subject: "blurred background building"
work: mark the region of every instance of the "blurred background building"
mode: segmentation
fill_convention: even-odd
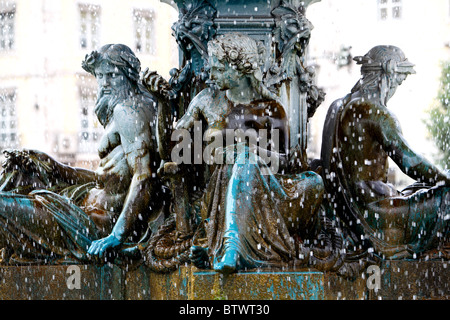
[[[423,1],[419,0],[324,0],[309,6],[306,16],[314,26],[309,47],[309,64],[316,66],[317,84],[325,90],[326,98],[310,122],[310,137],[308,151],[310,158],[319,158],[323,125],[327,110],[333,101],[348,94],[360,76],[360,68],[351,58],[364,55],[375,45],[393,45],[402,49],[409,61],[415,64],[416,74],[409,76],[398,89],[393,98],[389,101],[388,106],[398,118],[405,137],[413,150],[422,154],[432,161],[437,150],[427,131],[424,121],[428,116],[427,112],[437,97],[442,67],[441,62],[450,61],[450,0]],[[399,172],[395,164],[391,162],[393,179],[396,183],[405,185],[410,182],[409,178]]]
[[[131,47],[141,60],[142,66],[157,71],[167,79],[170,68],[178,67],[178,50],[170,28],[179,16],[172,6],[157,0],[0,0],[0,148],[23,147],[38,149],[50,153],[60,160],[75,165],[92,167],[98,158],[96,148],[102,130],[93,113],[96,96],[96,81],[82,69],[81,62],[87,53],[107,43],[123,43]],[[323,123],[328,107],[335,99],[345,96],[360,77],[360,69],[352,60],[353,56],[363,55],[375,45],[390,44],[401,48],[411,62],[415,63],[417,74],[409,76],[388,104],[398,118],[411,147],[431,159],[436,150],[430,140],[424,123],[428,109],[437,95],[441,70],[440,63],[450,59],[450,0],[323,0],[308,7],[307,16],[314,26],[308,52],[309,64],[316,66],[317,84],[325,90],[327,98],[310,121],[309,158],[319,158]],[[396,180],[404,178],[399,174]]]
[[[171,25],[179,16],[174,8],[157,0],[88,0],[84,1],[68,0],[0,0],[0,149],[22,147],[42,150],[54,156],[59,160],[74,165],[88,167],[95,166],[97,158],[97,145],[103,129],[97,120],[93,111],[96,99],[97,90],[95,78],[80,68],[85,55],[107,43],[122,43],[128,45],[137,55],[141,61],[142,67],[157,71],[167,78],[170,69],[178,64],[178,53],[176,43],[171,34]]]

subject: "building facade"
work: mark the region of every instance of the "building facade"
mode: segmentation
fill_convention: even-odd
[[[82,70],[80,64],[86,54],[106,43],[123,43],[131,47],[141,60],[142,67],[156,70],[167,79],[170,68],[178,66],[178,50],[170,28],[179,15],[167,0],[0,0],[0,149],[22,147],[42,150],[65,162],[90,167],[97,158],[96,145],[103,131],[93,112],[96,96],[96,83],[94,78]],[[360,71],[351,57],[364,54],[375,45],[390,44],[400,47],[411,62],[415,63],[417,74],[409,76],[388,105],[398,117],[406,138],[414,149],[431,158],[436,150],[428,137],[424,121],[428,109],[437,95],[440,73],[440,62],[450,59],[450,0],[435,0],[427,2],[416,0],[322,0],[308,7],[307,16],[314,26],[308,52],[310,64],[316,66],[317,84],[326,91],[326,99],[309,122],[308,158],[319,158],[323,123],[329,105],[336,99],[345,96],[360,77]]]
[[[148,68],[168,77],[170,68],[178,66],[178,53],[176,43],[171,34],[171,25],[179,16],[174,8],[157,0],[0,0],[0,106],[1,118],[0,149],[22,147],[36,149],[44,151],[67,163],[88,167],[93,166],[98,158],[96,148],[103,129],[97,120],[93,110],[96,100],[97,88],[95,79],[81,68],[81,62],[88,53],[107,43],[122,43],[127,45],[134,51],[141,61],[142,69]]]
[[[346,95],[356,83],[360,76],[360,69],[352,59],[355,56],[361,56],[377,45],[393,45],[402,49],[409,61],[415,64],[416,74],[409,76],[398,89],[393,98],[389,101],[388,106],[397,116],[406,139],[413,149],[431,160],[437,151],[428,134],[424,121],[428,117],[427,112],[437,97],[441,73],[441,62],[450,61],[450,0],[421,1],[417,0],[346,0],[342,1],[323,0],[308,7],[307,16],[314,26],[309,47],[309,63],[316,66],[317,84],[325,90],[326,98],[310,122],[310,137],[308,149],[310,159],[320,157],[323,124],[327,110],[333,101]],[[412,181],[399,172],[395,164],[391,162],[398,183],[406,184]]]

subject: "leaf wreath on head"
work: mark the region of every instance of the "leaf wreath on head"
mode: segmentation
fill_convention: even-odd
[[[96,62],[99,57],[99,53],[97,51],[93,51],[89,54],[86,54],[85,59],[82,63],[81,65],[84,70],[93,75],[95,75],[95,68]]]

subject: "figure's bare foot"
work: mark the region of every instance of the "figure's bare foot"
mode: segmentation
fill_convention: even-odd
[[[235,249],[227,249],[225,253],[221,260],[221,261],[215,263],[214,266],[214,270],[223,274],[229,274],[235,272],[237,268],[238,256],[237,250]]]

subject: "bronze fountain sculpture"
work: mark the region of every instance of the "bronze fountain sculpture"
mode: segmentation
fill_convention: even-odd
[[[449,191],[450,176],[447,172],[443,172],[411,148],[403,136],[396,116],[387,108],[387,103],[408,75],[414,73],[413,64],[408,61],[401,49],[394,46],[376,46],[365,55],[354,59],[361,65],[362,77],[347,96],[337,100],[330,106],[324,126],[322,149],[322,161],[327,189],[334,204],[330,210],[343,219],[349,228],[354,246],[371,247],[383,258],[396,259],[417,257],[425,251],[433,249],[443,249],[442,253],[448,256],[443,246],[447,240],[450,197]],[[401,192],[387,181],[388,157],[395,161],[401,171],[418,181]]]
[[[121,44],[106,45],[86,56],[81,67],[96,77],[99,91],[95,112],[106,132],[99,146],[100,165],[96,171],[70,167],[37,150],[7,150],[0,186],[0,244],[4,249],[4,264],[115,263],[122,266],[143,264],[154,272],[171,272],[184,263],[225,274],[258,268],[282,268],[312,267],[350,277],[358,273],[370,262],[417,257],[430,250],[440,251],[447,257],[450,176],[413,151],[403,137],[397,119],[385,106],[405,77],[415,71],[399,47],[377,46],[355,61],[361,65],[362,78],[347,96],[334,102],[329,109],[324,128],[321,159],[307,163],[305,142],[292,143],[292,121],[287,114],[293,105],[304,111],[299,127],[303,126],[323,101],[324,92],[313,83],[314,71],[306,67],[303,60],[312,27],[304,15],[307,4],[296,7],[284,1],[271,12],[275,22],[273,61],[266,61],[268,45],[244,33],[230,32],[219,34],[212,22],[217,12],[209,2],[198,0],[185,5],[173,30],[185,58],[183,68],[172,70],[169,82],[149,69],[140,74],[140,62],[130,48]],[[388,184],[386,177],[388,156],[404,171],[419,182],[400,192]],[[179,141],[177,137],[194,135],[200,131],[200,143],[192,148],[185,146],[199,141]],[[291,99],[288,106],[282,100],[282,91],[304,97],[303,102]],[[190,163],[192,150],[198,150],[203,161]]]
[[[162,208],[162,196],[163,190],[155,173],[159,163],[159,155],[157,151],[154,131],[157,114],[157,100],[139,86],[140,61],[126,45],[115,44],[105,46],[87,56],[82,65],[84,69],[96,77],[98,85],[98,98],[95,111],[106,132],[99,146],[100,165],[96,171],[70,167],[41,152],[34,150],[9,150],[1,178],[1,219],[2,223],[1,244],[8,249],[11,263],[65,263],[69,261],[88,262],[95,260],[104,260],[107,249],[121,246],[126,242],[135,241],[146,231],[148,219]]]

